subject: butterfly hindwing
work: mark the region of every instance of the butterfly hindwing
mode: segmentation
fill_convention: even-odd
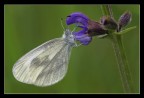
[[[51,40],[47,42],[32,50],[25,55],[16,62],[13,68],[13,74],[16,79],[21,82],[29,84],[33,84],[39,86],[48,86],[53,84],[59,81],[63,78],[67,71],[67,67],[70,53],[71,51],[70,52],[71,47],[64,41],[65,40],[61,38],[58,38]]]

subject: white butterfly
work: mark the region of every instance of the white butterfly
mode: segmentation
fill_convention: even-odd
[[[17,61],[14,65],[12,71],[15,78],[19,81],[24,83],[31,84],[38,86],[49,86],[54,84],[62,80],[66,73],[68,68],[69,57],[71,52],[72,47],[77,46],[77,45],[75,42],[74,36],[70,30],[69,29],[65,29],[63,36],[60,38],[56,38],[49,41],[37,47],[26,54]]]

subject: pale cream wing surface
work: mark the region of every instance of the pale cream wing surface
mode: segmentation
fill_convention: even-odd
[[[12,71],[14,76],[18,81],[29,84],[33,84],[39,86],[48,86],[54,84],[59,81],[63,78],[67,71],[67,67],[71,48],[71,46],[67,44],[66,43],[63,38],[57,38],[52,40],[51,40],[47,42],[32,50],[22,57],[15,63]]]

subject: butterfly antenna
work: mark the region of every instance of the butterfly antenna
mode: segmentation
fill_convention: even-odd
[[[64,31],[66,30],[66,29],[63,24],[63,22],[62,24],[63,18],[61,18],[61,25]]]
[[[78,28],[78,24],[77,22],[74,28],[71,33],[72,33]]]
[[[78,28],[77,24],[72,31],[72,33]]]
[[[82,45],[82,43],[78,44],[77,43],[75,40],[75,47],[77,47]]]

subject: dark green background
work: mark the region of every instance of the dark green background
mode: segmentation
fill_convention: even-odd
[[[5,52],[5,65],[4,63],[5,71],[4,92],[7,93],[123,93],[123,91],[119,73],[114,52],[111,44],[109,40],[105,39],[99,39],[95,37],[91,43],[87,46],[82,46],[75,48],[73,48],[72,53],[70,59],[68,71],[66,75],[63,80],[52,86],[46,87],[38,87],[31,85],[26,84],[19,82],[13,77],[12,70],[13,65],[19,58],[32,49],[49,40],[55,38],[59,37],[63,34],[63,30],[60,21],[61,18],[65,19],[68,15],[74,12],[81,12],[87,15],[91,19],[98,21],[102,15],[100,5],[4,5],[4,22]],[[124,11],[128,10],[132,12],[132,20],[128,27],[133,26],[137,26],[137,28],[132,31],[128,33],[124,34],[123,38],[124,44],[125,49],[129,63],[132,77],[134,82],[135,93],[139,93],[139,20],[140,14],[139,9],[139,5],[112,5],[113,11],[114,16],[117,21],[119,17]]]

